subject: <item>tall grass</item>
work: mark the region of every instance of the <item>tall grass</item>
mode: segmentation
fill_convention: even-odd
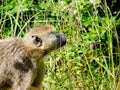
[[[120,68],[119,61],[120,57],[119,48],[119,39],[116,27],[117,23],[119,26],[119,20],[116,20],[116,16],[112,16],[111,12],[107,5],[102,6],[99,0],[93,3],[87,0],[77,0],[59,1],[55,2],[54,0],[49,0],[36,2],[32,0],[29,3],[27,0],[15,1],[11,1],[7,0],[2,2],[0,6],[1,11],[0,12],[0,38],[5,38],[17,36],[23,36],[29,29],[29,28],[39,24],[53,24],[56,28],[56,32],[62,32],[66,34],[67,40],[67,45],[61,49],[55,51],[45,57],[45,62],[47,70],[46,72],[45,79],[43,83],[44,90],[119,90],[120,86]]]

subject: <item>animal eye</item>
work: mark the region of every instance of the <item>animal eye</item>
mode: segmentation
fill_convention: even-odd
[[[32,38],[36,37],[34,36],[33,34]]]
[[[57,34],[55,32],[51,32],[51,34]]]
[[[32,36],[33,40],[33,43],[37,46],[41,46],[42,45],[42,41],[40,37],[36,35],[34,35]]]

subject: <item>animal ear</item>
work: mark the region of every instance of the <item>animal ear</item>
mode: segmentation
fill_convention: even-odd
[[[34,35],[32,36],[33,40],[33,43],[38,47],[42,45],[42,41],[40,37],[36,35]]]

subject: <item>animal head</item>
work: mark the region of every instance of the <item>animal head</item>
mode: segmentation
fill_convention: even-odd
[[[50,25],[39,25],[41,26],[32,27],[34,28],[30,29],[30,31],[26,34],[24,38],[23,38],[25,42],[24,42],[27,47],[29,47],[29,49],[35,51],[33,50],[38,50],[44,52],[45,52],[45,54],[49,53],[51,51],[59,48],[65,45],[66,43],[66,38],[64,34],[56,33],[53,31],[55,30],[54,26]]]

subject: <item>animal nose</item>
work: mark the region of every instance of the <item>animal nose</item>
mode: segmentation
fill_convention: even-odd
[[[57,42],[56,40],[57,44],[57,48],[64,46],[66,43],[66,38],[64,34],[56,34]]]
[[[59,41],[61,42],[60,45],[60,46],[64,46],[66,43],[66,38],[64,34],[60,34],[61,39],[60,37],[61,40]]]

